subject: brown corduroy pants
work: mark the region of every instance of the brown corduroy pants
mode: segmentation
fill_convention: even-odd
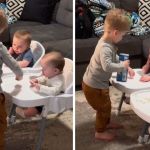
[[[110,120],[111,112],[111,103],[109,95],[109,89],[99,89],[93,88],[87,85],[83,82],[82,84],[82,88],[86,98],[88,102],[92,107],[92,108],[96,110],[96,116],[95,129],[97,132],[101,132],[105,131],[106,127]]]
[[[5,98],[4,94],[0,93],[0,150],[4,150],[5,141],[4,143],[5,137],[5,132],[7,127],[7,123],[6,118],[7,116],[5,108]]]

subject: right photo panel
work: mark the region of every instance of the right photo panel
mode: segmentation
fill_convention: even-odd
[[[75,94],[76,106],[75,117],[76,131],[75,144],[76,150],[146,150],[150,149],[149,141],[150,133],[150,54],[150,0],[75,0]]]

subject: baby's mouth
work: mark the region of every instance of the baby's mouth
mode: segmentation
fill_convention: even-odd
[[[15,51],[16,55],[17,54],[21,53],[19,51]]]

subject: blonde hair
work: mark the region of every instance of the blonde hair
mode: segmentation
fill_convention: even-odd
[[[107,15],[105,19],[104,26],[104,30],[110,30],[114,29],[120,31],[129,31],[131,26],[131,21],[129,17],[129,16],[125,10],[121,9],[114,9],[110,10],[107,14]]]
[[[24,40],[28,45],[30,45],[32,38],[30,32],[25,30],[19,30],[14,33],[14,37],[16,37],[16,38]]]
[[[5,15],[3,10],[0,10],[0,30],[3,30],[8,27],[8,23]]]
[[[53,51],[49,53],[44,55],[42,59],[43,62],[48,65],[53,65],[53,66],[61,71],[63,71],[64,65],[65,65],[65,61],[64,58],[60,52]]]

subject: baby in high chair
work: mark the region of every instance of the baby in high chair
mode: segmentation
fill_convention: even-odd
[[[47,54],[42,58],[41,62],[42,72],[42,76],[38,77],[39,78],[32,79],[30,80],[31,86],[36,92],[41,93],[48,95],[53,96],[57,95],[63,91],[64,80],[63,75],[63,70],[65,63],[64,57],[58,52],[54,52],[54,51]],[[42,106],[37,106],[39,107],[25,108],[25,109],[17,107],[16,110],[17,113],[24,118],[27,117],[31,117],[41,113],[42,111]]]
[[[21,68],[30,67],[32,67],[34,63],[34,58],[30,48],[31,40],[31,35],[28,31],[24,30],[19,30],[15,32],[13,38],[12,47],[9,48],[9,53],[16,59],[18,63]]]

